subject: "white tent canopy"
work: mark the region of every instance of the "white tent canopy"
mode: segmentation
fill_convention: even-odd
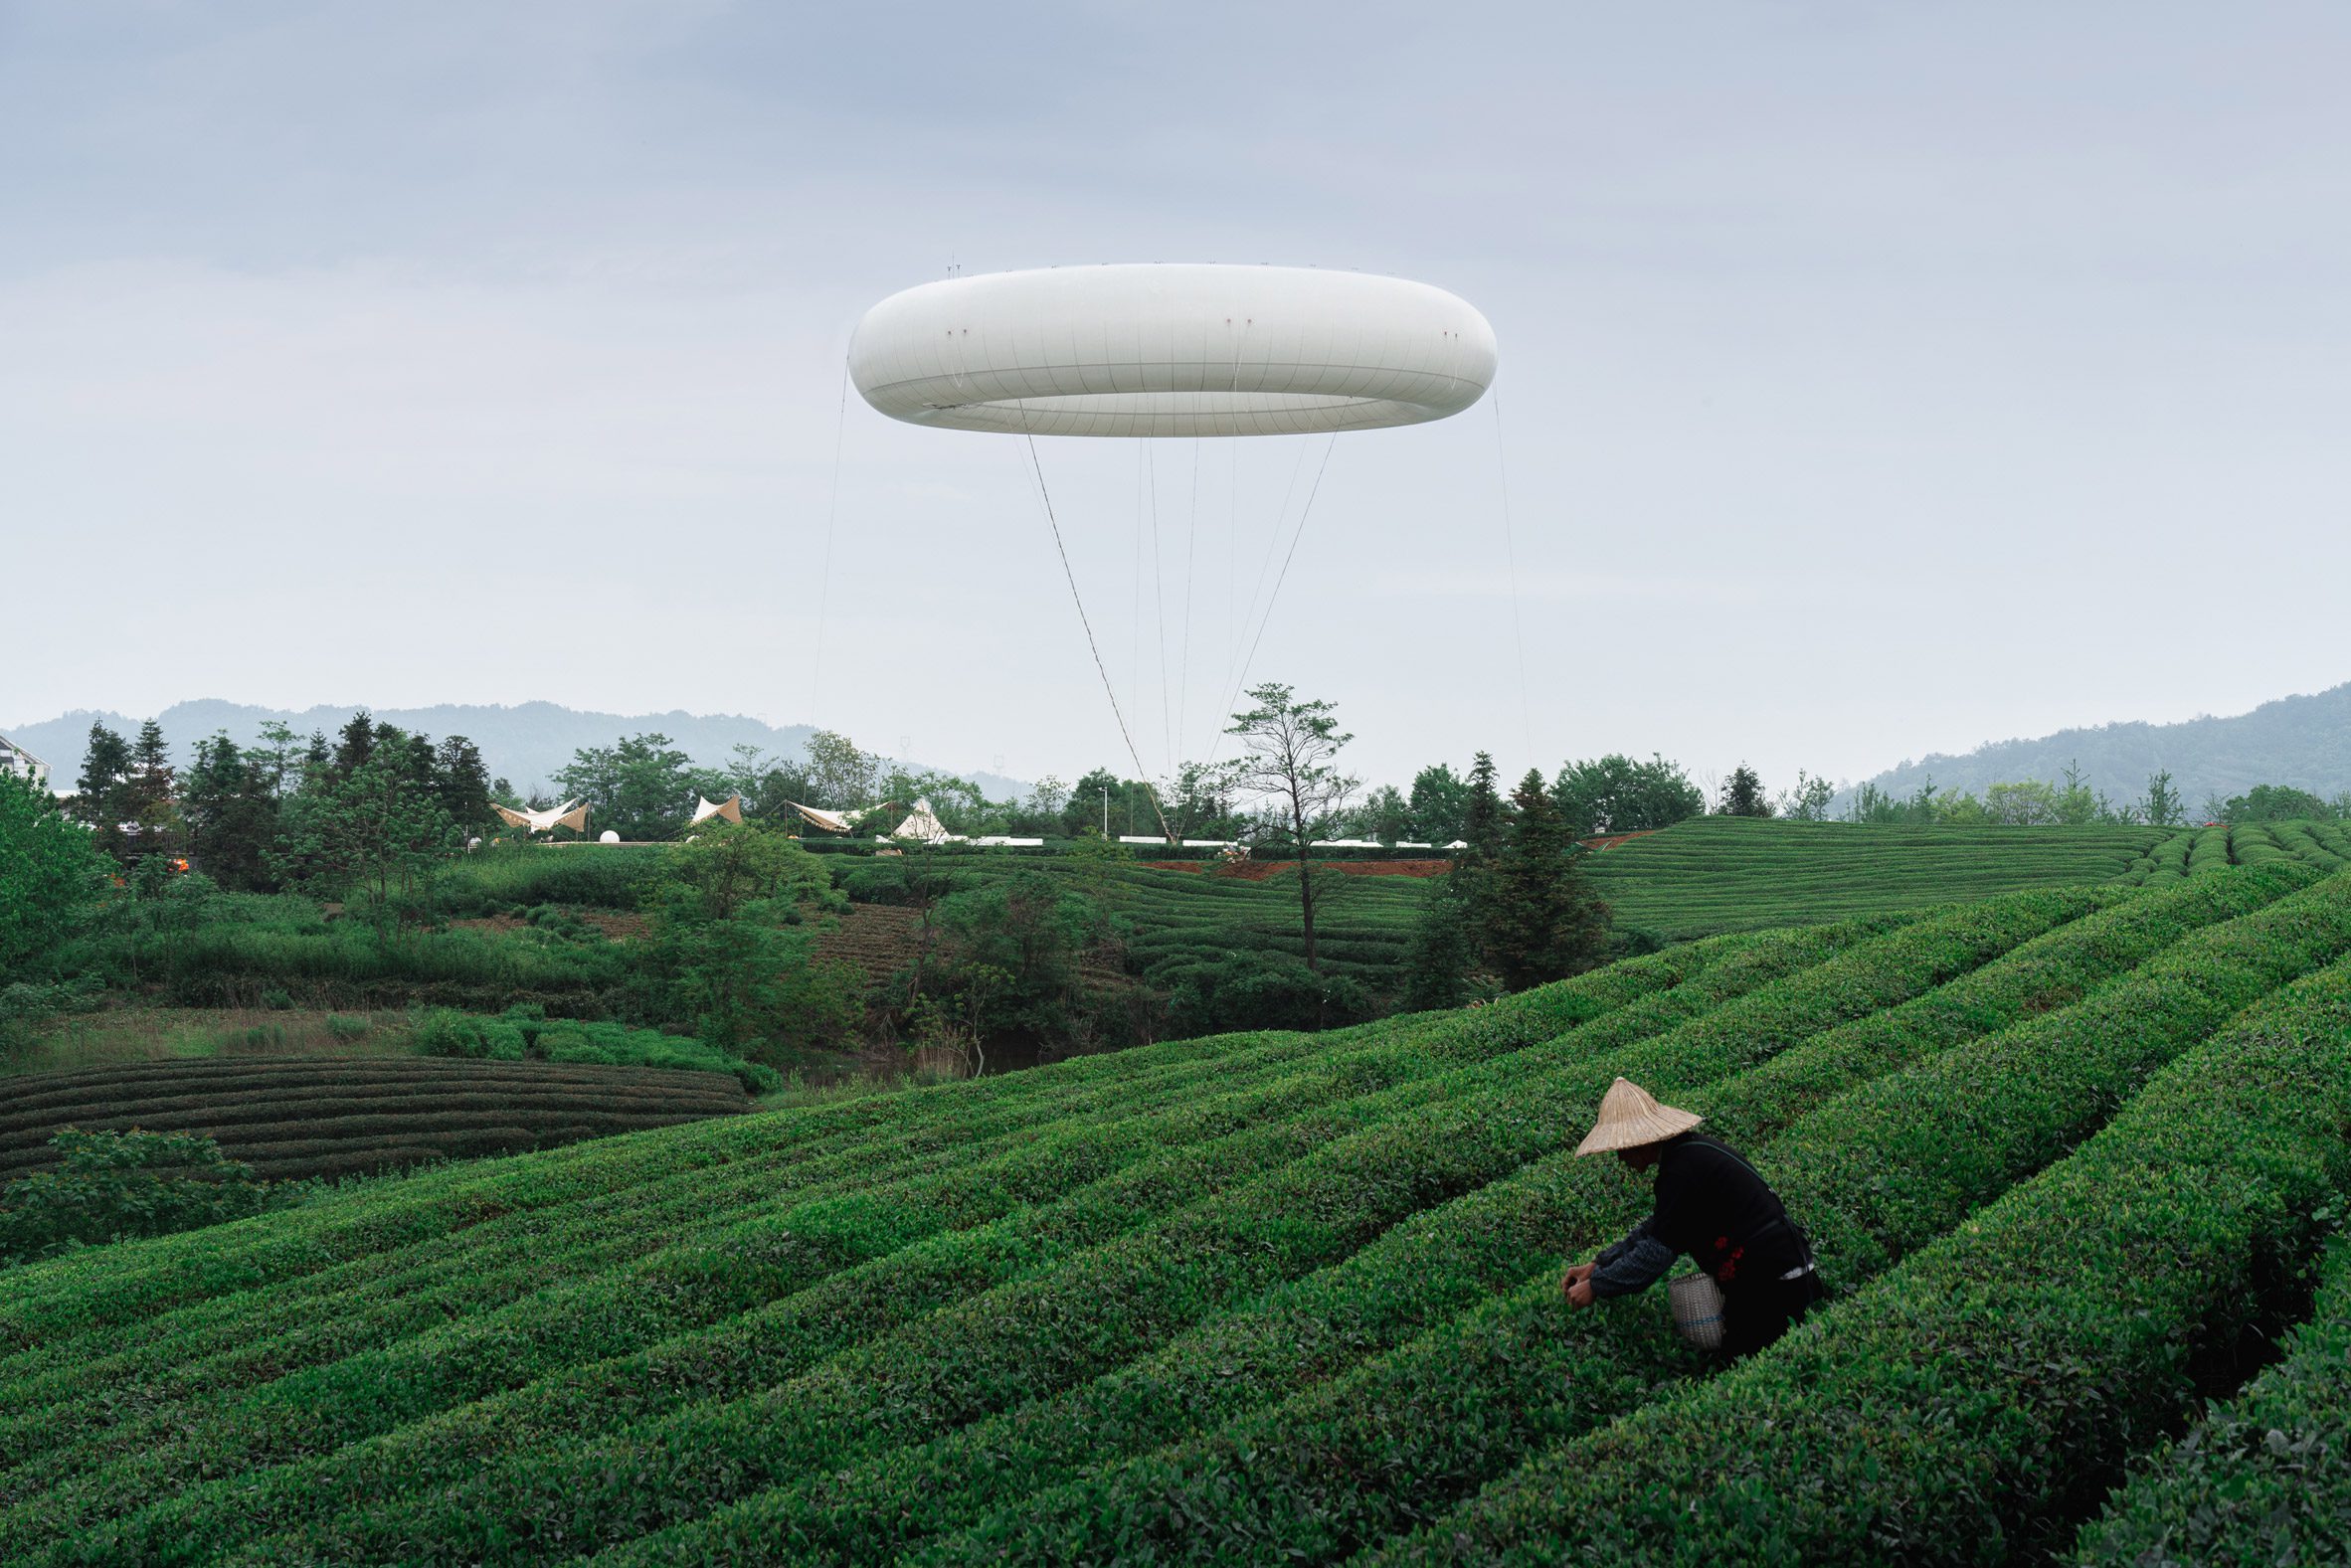
[[[552,832],[556,827],[566,827],[585,833],[588,817],[588,807],[577,799],[543,811],[517,810],[493,802],[493,808],[507,824],[536,833]]]
[[[811,824],[830,832],[845,834],[854,830],[856,817],[862,813],[839,813],[796,802],[789,802],[797,813]]]
[[[697,793],[697,803],[688,825],[693,826],[714,818],[736,823],[742,822],[741,796],[739,792],[720,803],[712,803]]]
[[[963,836],[950,833],[934,812],[927,798],[917,798],[911,812],[889,836],[896,839],[906,839],[933,844],[965,841]]]

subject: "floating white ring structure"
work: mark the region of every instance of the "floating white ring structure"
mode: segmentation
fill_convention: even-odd
[[[1448,417],[1475,404],[1491,383],[1497,360],[1493,329],[1475,308],[1442,288],[1393,277],[1276,266],[1165,263],[1066,267],[951,278],[905,290],[878,303],[861,319],[850,347],[850,373],[862,397],[881,414],[922,426],[1010,434],[1109,436],[1260,436],[1338,432],[1415,424]]]

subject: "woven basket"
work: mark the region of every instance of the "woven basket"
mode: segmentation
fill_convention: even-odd
[[[1715,1281],[1705,1273],[1689,1273],[1668,1281],[1668,1295],[1677,1330],[1685,1341],[1696,1348],[1709,1351],[1719,1349],[1723,1338],[1723,1297]]]

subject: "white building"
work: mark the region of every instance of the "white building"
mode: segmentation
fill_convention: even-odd
[[[10,741],[4,736],[0,736],[0,772],[6,772],[27,780],[38,787],[46,787],[50,770],[48,764]]]

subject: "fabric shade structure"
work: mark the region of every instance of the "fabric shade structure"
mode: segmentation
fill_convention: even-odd
[[[834,812],[796,802],[788,802],[799,815],[810,824],[830,832],[845,834],[852,832],[855,826],[853,815]]]
[[[913,840],[932,844],[964,841],[961,835],[952,834],[935,814],[927,798],[917,798],[909,815],[889,834],[892,838]]]
[[[739,824],[742,820],[741,797],[739,791],[724,802],[714,803],[697,794],[697,804],[687,825],[692,826],[714,818]]]
[[[589,808],[586,804],[575,800],[544,811],[516,810],[493,802],[493,810],[510,825],[536,833],[550,832],[559,827],[567,827],[580,832],[586,832]]]
[[[849,353],[850,374],[864,400],[885,416],[921,426],[1011,434],[1104,436],[1263,436],[1332,433],[1423,423],[1457,414],[1482,398],[1497,368],[1493,328],[1473,306],[1441,288],[1400,278],[1294,267],[1156,262],[1055,268],[950,278],[908,289],[881,301],[859,323]]]

